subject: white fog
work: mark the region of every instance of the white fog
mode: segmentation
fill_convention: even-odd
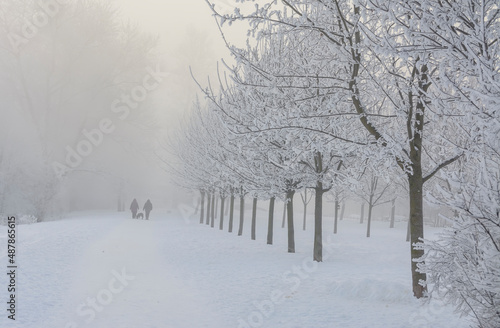
[[[500,327],[500,6],[497,0],[353,0],[0,0],[0,264],[7,273],[0,275],[0,300],[4,307],[0,327],[31,328],[157,328],[305,328]]]

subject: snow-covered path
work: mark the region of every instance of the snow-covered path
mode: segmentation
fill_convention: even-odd
[[[82,295],[88,294],[96,298],[97,304],[103,309],[99,312],[89,305],[82,309],[87,313],[84,317],[92,327],[154,327],[160,323],[166,327],[195,327],[200,322],[207,320],[213,323],[210,312],[205,311],[207,302],[197,305],[198,300],[197,293],[184,283],[181,276],[176,275],[174,264],[165,260],[162,256],[164,235],[161,221],[121,220],[113,230],[104,238],[91,245],[84,254],[78,272],[77,284],[73,287],[75,300],[83,300]],[[201,309],[193,313],[192,307]]]
[[[175,264],[166,261],[162,254],[164,243],[168,238],[164,233],[165,221],[140,221],[123,219],[124,214],[96,214],[96,216],[18,227],[19,242],[18,249],[19,276],[18,281],[19,288],[17,320],[14,324],[1,317],[0,323],[15,327],[155,327],[218,327],[216,312],[209,310],[210,305],[208,300],[200,304],[198,293],[192,290],[175,272]],[[2,277],[0,284],[6,287],[6,280]]]
[[[197,219],[183,220],[181,215],[158,214],[150,221],[130,220],[124,214],[96,212],[76,215],[65,220],[18,227],[19,243],[18,248],[19,284],[17,321],[13,323],[0,316],[0,327],[55,328],[85,327],[160,328],[232,327],[236,328],[259,327],[285,328],[325,327],[467,327],[467,322],[453,314],[451,309],[435,303],[422,305],[412,297],[409,289],[408,246],[404,241],[404,223],[397,229],[387,229],[383,223],[375,222],[371,239],[364,238],[364,229],[356,222],[345,220],[340,222],[338,235],[325,234],[327,242],[326,259],[319,265],[311,261],[312,230],[296,230],[296,254],[286,254],[286,230],[276,227],[275,246],[265,245],[264,212],[259,225],[257,241],[249,240],[247,224],[242,237],[195,223]],[[0,227],[0,261],[5,262],[5,227]],[[6,277],[1,275],[0,288],[6,285]],[[329,225],[325,223],[325,231],[329,231]]]

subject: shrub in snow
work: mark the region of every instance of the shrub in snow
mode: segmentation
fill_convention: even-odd
[[[449,205],[454,209],[456,214],[451,227],[444,230],[439,239],[435,241],[427,240],[415,246],[420,249],[424,249],[426,255],[419,259],[418,267],[420,271],[428,274],[429,291],[429,295],[438,294],[456,307],[457,311],[465,315],[473,315],[477,320],[478,326],[484,328],[500,328],[500,181],[497,173],[500,166],[496,161],[483,159],[475,163],[475,169],[466,177],[464,173],[449,175],[450,189],[441,191],[441,201]]]
[[[38,222],[38,218],[32,215],[15,215],[16,219],[16,224],[31,224],[36,223]],[[3,225],[7,225],[8,217],[10,216],[4,215],[0,215],[0,224]]]
[[[430,294],[438,294],[456,307],[457,311],[465,315],[472,314],[478,321],[479,327],[488,328],[500,328],[500,251],[498,247],[500,240],[500,227],[498,219],[496,222],[463,216],[459,216],[453,227],[446,229],[439,241],[427,241],[416,246],[424,249],[427,255],[420,259],[425,261],[418,264],[419,270],[428,274],[428,282],[433,287],[428,290]]]
[[[21,224],[31,224],[36,223],[38,222],[38,218],[33,215],[21,215],[18,220],[18,223]]]

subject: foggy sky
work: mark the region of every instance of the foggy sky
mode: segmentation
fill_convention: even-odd
[[[167,1],[163,0],[116,0],[115,2],[125,20],[129,19],[143,30],[154,35],[158,36],[159,59],[166,70],[173,74],[173,78],[162,84],[161,89],[154,96],[158,102],[163,104],[164,110],[159,112],[165,132],[168,138],[170,130],[177,128],[180,121],[188,115],[189,109],[199,91],[189,72],[190,68],[197,79],[203,83],[210,77],[213,81],[216,77],[217,62],[223,58],[228,61],[229,53],[221,37],[220,32],[209,8],[204,0]],[[168,191],[164,188],[165,183],[160,184],[159,193],[163,192],[175,195],[183,191],[168,183]],[[155,164],[154,168],[149,168],[149,172],[153,169],[154,174],[151,179],[153,184],[158,183],[157,174],[166,174]],[[232,7],[225,5],[226,1],[218,2],[229,11]],[[238,38],[233,28],[229,33],[233,33],[233,40]],[[240,29],[244,36],[245,30]]]
[[[228,57],[229,53],[223,42],[209,7],[204,0],[167,1],[157,0],[114,0],[124,18],[138,25],[141,29],[159,37],[159,50],[161,54],[161,59],[168,68],[180,72],[184,72],[187,83],[183,85],[191,95],[198,90],[189,75],[189,64],[197,78],[205,80],[208,75],[215,76],[216,62],[224,57]],[[193,47],[198,45],[199,40],[192,38],[193,33],[197,33],[199,37],[208,40],[210,48],[198,49],[199,53],[193,53]],[[165,117],[171,120],[184,113],[185,108],[171,108]],[[190,61],[183,60],[190,57]]]
[[[129,22],[140,30],[158,37],[151,64],[138,64],[133,73],[136,81],[141,80],[144,74],[158,65],[167,75],[155,90],[149,93],[144,104],[147,110],[132,110],[129,118],[121,122],[109,111],[116,95],[101,93],[99,89],[83,97],[81,102],[72,95],[70,109],[67,105],[59,107],[53,97],[44,95],[43,81],[54,78],[49,71],[54,68],[57,72],[55,90],[78,95],[80,79],[82,90],[97,87],[91,84],[111,66],[123,55],[106,53],[103,60],[98,49],[89,48],[88,54],[79,50],[81,40],[62,34],[65,38],[61,49],[65,47],[71,53],[53,52],[42,43],[58,29],[51,21],[31,40],[21,58],[21,67],[31,93],[28,97],[22,95],[23,87],[18,83],[20,79],[16,72],[16,58],[7,51],[3,53],[2,64],[3,70],[1,95],[4,101],[1,109],[0,136],[0,201],[4,211],[16,213],[31,212],[49,199],[47,188],[52,188],[50,179],[44,177],[53,160],[64,164],[68,148],[75,149],[84,138],[82,131],[93,131],[103,119],[110,117],[118,124],[113,132],[83,160],[81,166],[66,179],[51,201],[55,207],[75,209],[98,207],[115,208],[120,181],[126,185],[122,196],[127,208],[132,198],[136,197],[141,203],[149,197],[158,206],[175,204],[174,198],[183,192],[171,184],[169,175],[155,156],[155,149],[188,114],[191,105],[199,91],[190,74],[189,67],[200,82],[205,83],[208,76],[216,77],[217,61],[224,57],[227,61],[229,55],[208,5],[202,0],[172,1],[150,0],[114,0],[120,21]],[[13,7],[2,7],[8,18],[10,9],[18,14],[21,2],[12,1]],[[97,17],[94,31],[78,31],[78,24],[74,24],[77,33],[103,33]],[[3,20],[5,26],[13,26],[13,32],[20,34],[21,27]],[[67,78],[73,79],[70,84],[56,82]],[[234,38],[244,40],[245,30],[240,30],[243,34]],[[4,46],[10,44],[4,31]],[[231,34],[238,33],[238,29],[232,29]],[[230,11],[231,7],[225,6],[225,11]],[[73,24],[71,20],[64,24]]]

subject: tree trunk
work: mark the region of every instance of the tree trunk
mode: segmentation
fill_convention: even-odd
[[[361,207],[360,223],[361,224],[363,224],[364,220],[364,208],[365,204],[363,200]]]
[[[345,209],[345,201],[343,202],[342,203],[340,216],[340,220],[343,220]]]
[[[318,262],[322,262],[322,202],[324,190],[323,192],[323,186],[321,182],[317,182],[317,185],[315,189],[315,212],[314,214],[315,220],[314,243],[313,260]]]
[[[200,224],[203,224],[204,216],[204,206],[205,192],[203,191],[199,192],[201,193],[201,203],[200,220]]]
[[[304,207],[303,222],[303,231],[307,230],[306,229],[306,215],[307,217],[306,210],[306,206]]]
[[[229,219],[229,223],[228,232],[230,232],[231,233],[233,229],[233,225],[234,209],[234,202],[235,198],[233,193],[232,192],[230,199],[230,208]]]
[[[285,226],[286,218],[287,205],[287,202],[285,200],[283,214],[282,224],[282,228],[286,227]]]
[[[229,207],[229,203],[228,202],[224,203],[226,204],[224,215],[228,215]]]
[[[211,203],[211,193],[208,193],[207,196],[207,207],[206,220],[206,224],[207,226],[210,222]]]
[[[391,204],[391,211],[390,224],[390,228],[394,228],[395,220],[395,200],[397,199],[392,199]]]
[[[256,217],[257,203],[257,199],[255,196],[253,199],[252,212],[251,231],[251,239],[254,240],[256,239]]]
[[[210,226],[213,228],[214,227],[215,213],[215,194],[216,193],[212,194],[211,211],[211,222]]]
[[[294,229],[293,214],[293,199],[295,192],[295,190],[289,190],[286,195],[287,201],[286,206],[287,204],[287,213],[288,221],[287,219],[288,229],[288,252],[291,253],[295,253]]]
[[[338,216],[339,202],[337,198],[335,201],[334,223],[334,234],[338,233],[337,232],[338,220]]]
[[[410,206],[410,235],[412,279],[413,292],[415,297],[419,298],[423,297],[426,290],[426,288],[420,285],[418,281],[426,281],[426,274],[417,272],[417,263],[412,260],[422,257],[425,254],[423,250],[416,249],[412,246],[422,240],[419,239],[424,238],[423,211],[423,180],[420,162],[419,165],[413,165],[413,175],[409,176]]]
[[[378,183],[378,177],[373,177],[371,181],[370,188],[370,193],[368,205],[369,206],[368,211],[368,216],[367,233],[367,237],[370,237],[371,229],[371,220],[373,207],[375,206],[373,199],[374,198]]]
[[[370,237],[371,227],[371,220],[373,205],[372,203],[373,199],[373,195],[370,195],[368,206],[368,210],[367,227],[367,232],[366,236],[369,237]]]
[[[408,219],[407,224],[407,229],[406,242],[410,242],[410,219]]]
[[[273,243],[273,227],[274,213],[275,197],[270,198],[269,207],[268,226],[267,240],[267,244],[272,245]]]
[[[412,281],[413,293],[416,298],[422,298],[426,291],[426,287],[420,285],[420,281],[426,282],[426,274],[417,272],[417,263],[412,261],[423,256],[425,251],[413,248],[414,244],[420,242],[424,237],[423,210],[423,187],[424,181],[422,171],[422,138],[424,126],[424,120],[425,106],[424,101],[425,95],[430,85],[427,75],[428,71],[427,65],[424,64],[416,73],[419,78],[418,84],[419,90],[419,95],[416,107],[413,131],[410,136],[410,141],[409,145],[410,151],[410,158],[412,165],[412,174],[408,175],[410,206],[410,236]]]
[[[215,210],[216,215],[218,213],[219,205],[219,199],[220,198],[216,197]]]
[[[240,218],[239,223],[238,236],[241,236],[243,231],[244,215],[244,195],[240,196]]]
[[[223,230],[224,213],[224,209],[225,197],[224,198],[221,194],[220,198],[221,198],[220,216],[220,220],[219,229],[222,230]]]

